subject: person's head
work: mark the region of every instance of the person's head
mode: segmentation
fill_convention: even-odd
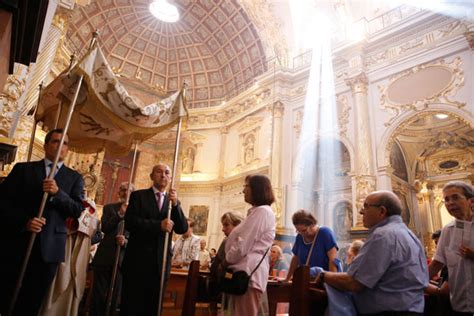
[[[207,242],[206,244],[206,240],[202,239],[200,241],[200,248],[201,250],[205,250],[206,246]]]
[[[347,264],[351,264],[353,260],[358,254],[361,247],[363,246],[364,242],[360,240],[354,240],[349,247],[347,254],[346,260]]]
[[[281,258],[283,254],[281,247],[280,247],[277,245],[272,245],[271,249],[270,250],[270,258],[272,262],[274,262]]]
[[[360,212],[363,216],[363,221],[364,227],[369,228],[373,227],[387,218],[394,215],[401,215],[402,209],[402,205],[400,200],[397,195],[390,191],[376,191],[367,195],[362,208]]]
[[[56,155],[59,148],[60,141],[63,133],[63,129],[55,129],[48,132],[45,137],[44,145],[45,157],[51,161],[54,161]],[[68,136],[66,135],[59,157],[59,161],[63,161],[68,153]]]
[[[253,206],[269,205],[270,206],[275,200],[270,180],[264,175],[260,175],[249,175],[245,178],[245,182],[243,192],[245,201]]]
[[[431,237],[433,241],[434,241],[437,246],[438,244],[438,242],[441,235],[441,230],[438,230],[434,232]]]
[[[222,215],[221,219],[222,227],[222,231],[224,232],[225,236],[229,236],[229,235],[233,229],[237,226],[244,220],[243,216],[236,212],[227,212]]]
[[[469,221],[473,219],[474,195],[474,190],[472,186],[462,181],[451,181],[446,184],[443,188],[443,198],[446,208],[450,214],[454,217],[459,220],[465,220]]]
[[[120,201],[124,202],[126,199],[127,195],[127,191],[129,186],[128,182],[122,182],[119,188],[118,195]],[[131,184],[130,187],[130,192],[133,192],[135,189],[133,184]]]
[[[168,185],[171,180],[171,171],[169,166],[165,164],[161,163],[160,163],[156,165],[155,165],[152,170],[150,174],[150,178],[152,181],[155,188],[160,191],[164,191]]]
[[[188,225],[188,229],[183,235],[184,238],[187,238],[191,236],[193,232],[194,222],[192,219],[187,219]]]
[[[292,219],[293,224],[298,234],[300,234],[304,239],[308,240],[314,237],[317,229],[315,229],[317,222],[316,218],[308,210],[300,209],[293,214]]]
[[[211,248],[210,251],[210,255],[211,257],[215,257],[217,254],[217,252],[215,248]]]

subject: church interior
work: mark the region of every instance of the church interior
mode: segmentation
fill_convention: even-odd
[[[428,255],[432,254],[435,246],[430,235],[452,220],[442,201],[442,186],[452,180],[474,182],[474,6],[471,1],[335,0],[331,1],[315,0],[168,0],[180,13],[176,22],[161,21],[148,9],[152,0],[38,0],[34,3],[27,1],[0,1],[0,68],[0,174],[5,178],[17,162],[27,161],[30,149],[32,161],[42,159],[46,126],[34,118],[41,87],[46,87],[65,70],[87,53],[93,32],[98,32],[97,42],[116,77],[128,90],[136,103],[144,105],[161,100],[180,90],[185,82],[188,114],[183,125],[177,163],[174,167],[176,188],[184,213],[195,221],[194,234],[207,241],[208,248],[217,248],[224,237],[219,220],[224,212],[235,211],[245,216],[249,206],[244,200],[242,189],[246,175],[259,173],[270,177],[276,199],[272,206],[276,219],[276,239],[285,242],[296,233],[290,217],[298,209],[307,209],[315,215],[319,223],[334,230],[340,248],[368,235],[359,212],[366,196],[374,190],[392,190],[403,202],[403,220],[422,242]],[[132,171],[133,148],[119,154],[107,149],[86,153],[72,146],[65,163],[82,174],[88,198],[94,200],[100,213],[103,205],[116,201],[120,185],[131,177],[137,190],[150,187],[150,169],[160,161],[173,166],[177,126],[172,126],[138,144],[137,159]]]

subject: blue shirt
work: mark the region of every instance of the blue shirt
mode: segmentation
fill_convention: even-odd
[[[350,266],[347,273],[367,288],[354,295],[354,300],[359,313],[367,314],[388,311],[406,311],[422,313],[424,309],[424,290],[428,285],[428,273],[426,259],[422,245],[417,238],[406,226],[399,215],[393,215],[369,229],[369,237]]]
[[[327,227],[320,227],[318,235],[309,262],[309,266],[312,267],[317,266],[322,268],[327,271],[329,270],[329,259],[326,253],[334,247],[338,249],[335,237],[331,229]],[[311,247],[312,242],[308,243],[305,243],[302,236],[299,233],[296,237],[295,243],[292,250],[293,254],[299,258],[299,265],[305,265],[307,260],[308,254]]]

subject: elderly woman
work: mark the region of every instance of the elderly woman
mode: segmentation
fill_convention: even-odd
[[[358,255],[359,251],[364,244],[365,243],[361,240],[354,240],[349,247],[350,248],[347,251],[346,262],[349,266],[357,255]]]
[[[222,242],[218,249],[217,253],[213,262],[210,268],[210,274],[213,281],[218,279],[224,275],[225,269],[223,269],[222,265],[225,259],[225,245],[227,238],[234,228],[241,223],[244,219],[239,213],[235,212],[225,212],[221,218],[222,230],[226,238]]]
[[[250,175],[246,177],[243,191],[246,202],[253,206],[248,210],[246,219],[237,227],[231,232],[227,239],[225,247],[225,265],[233,271],[244,271],[249,275],[258,266],[257,270],[252,274],[247,291],[242,295],[230,295],[231,301],[228,308],[232,315],[257,315],[259,311],[259,307],[266,288],[269,272],[269,264],[268,259],[264,257],[267,251],[272,245],[275,235],[275,216],[270,206],[275,200],[270,180],[265,175]]]
[[[290,280],[297,267],[303,265],[308,265],[311,267],[318,267],[328,271],[337,272],[336,257],[338,248],[333,231],[327,227],[317,225],[317,220],[311,213],[302,209],[293,214],[292,221],[298,233],[292,251],[294,255],[291,261],[290,266],[286,280]],[[308,255],[310,256],[308,260]]]
[[[273,245],[271,248],[270,253],[270,273],[274,276],[278,276],[285,277],[288,270],[288,264],[283,256],[283,253],[281,248],[277,245]]]

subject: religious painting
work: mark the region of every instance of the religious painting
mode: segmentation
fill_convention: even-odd
[[[394,143],[392,147],[392,149],[390,153],[390,164],[393,169],[393,174],[399,178],[405,181],[408,181],[408,174],[406,165],[404,157],[401,149],[398,143]]]
[[[204,236],[207,234],[207,230],[209,210],[209,206],[205,205],[191,205],[190,207],[189,214],[189,218],[193,220],[194,222],[193,232],[195,235],[199,235]]]

